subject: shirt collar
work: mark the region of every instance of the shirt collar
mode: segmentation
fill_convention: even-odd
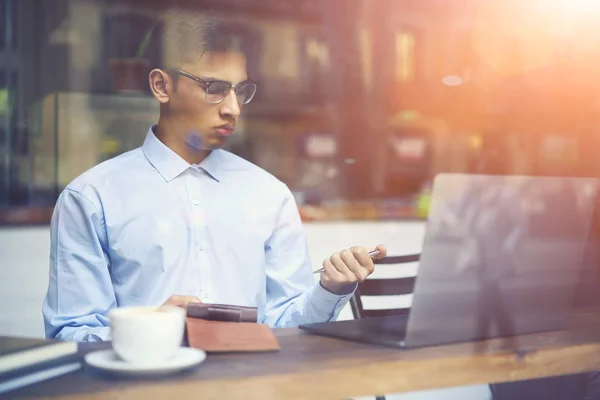
[[[167,182],[170,181],[192,166],[157,138],[154,133],[152,126],[148,132],[142,147],[143,152],[148,160]],[[219,161],[220,159],[220,150],[217,149],[210,152],[209,154],[201,163],[193,165],[194,168],[201,168],[217,181],[220,181]]]
[[[223,169],[222,171],[221,150],[219,149],[213,149],[208,155],[201,163],[194,165],[203,169],[205,172],[218,182],[220,182],[222,175]]]

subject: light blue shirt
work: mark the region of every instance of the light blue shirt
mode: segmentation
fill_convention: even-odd
[[[352,294],[340,296],[325,290],[314,278],[300,216],[292,194],[286,185],[262,169],[224,150],[215,150],[199,165],[190,165],[160,141],[150,128],[143,146],[95,166],[71,182],[59,196],[51,222],[51,244],[49,286],[43,306],[46,336],[63,340],[90,341],[110,339],[107,314],[111,308],[125,306],[160,306],[172,295],[196,295],[202,302],[258,307],[259,322],[275,327],[288,327],[300,324],[334,320]]]

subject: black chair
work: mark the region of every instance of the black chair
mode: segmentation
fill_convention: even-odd
[[[406,277],[402,278],[378,279],[368,279],[359,285],[350,301],[353,315],[355,319],[359,319],[395,315],[407,315],[410,309],[374,309],[364,310],[361,297],[364,296],[404,295],[413,293],[415,281],[415,277]],[[421,254],[411,254],[413,255],[395,256],[388,257],[375,261],[375,265],[387,264],[400,265],[419,261]]]
[[[372,309],[364,310],[361,297],[365,296],[407,295],[413,293],[415,281],[415,277],[406,277],[402,278],[378,279],[368,279],[364,282],[360,284],[350,300],[350,304],[354,318],[358,319],[396,315],[408,315],[410,308],[398,309]],[[413,255],[396,256],[392,256],[374,261],[376,265],[387,264],[400,265],[419,261],[421,254],[411,254]],[[381,395],[376,395],[375,400],[385,400],[385,396]]]

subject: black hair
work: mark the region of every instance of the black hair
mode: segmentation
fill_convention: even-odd
[[[170,12],[162,17],[162,37],[157,38],[163,42],[164,56],[164,68],[176,68],[186,62],[193,62],[201,58],[205,52],[228,51],[238,51],[243,52],[240,35],[241,30],[238,24],[224,19],[218,14],[210,12],[197,13],[190,11],[180,10],[176,12]]]

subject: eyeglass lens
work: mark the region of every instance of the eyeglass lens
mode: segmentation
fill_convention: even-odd
[[[232,85],[224,81],[214,81],[209,84],[206,90],[206,100],[212,103],[217,103],[223,100],[229,93]],[[256,93],[256,85],[253,83],[247,82],[249,83],[243,83],[235,89],[238,100],[241,104],[246,104],[250,102]]]

